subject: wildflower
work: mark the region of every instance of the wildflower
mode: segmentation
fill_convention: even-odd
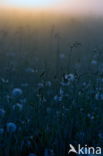
[[[9,124],[8,122],[6,126],[7,128],[7,132],[11,132],[12,133],[16,131],[17,127],[15,123],[11,122],[9,122]]]
[[[96,60],[92,60],[91,63],[91,64],[96,65],[97,63],[97,61]]]
[[[89,119],[93,120],[94,118],[95,117],[91,114],[89,114],[87,115]]]
[[[0,117],[3,117],[5,115],[6,111],[4,109],[0,109]]]
[[[98,93],[100,92],[96,93],[95,98],[97,100],[103,100],[103,93]]]
[[[65,75],[65,79],[67,79],[69,81],[74,81],[75,79],[75,78],[74,74],[67,74]]]
[[[18,103],[14,105],[13,104],[13,109],[16,110],[17,110],[21,111],[23,107],[23,105]]]
[[[15,97],[21,96],[23,93],[22,89],[18,88],[14,88],[12,92],[12,96]]]
[[[63,97],[61,96],[56,95],[55,97],[54,95],[54,100],[57,102],[61,102]]]
[[[47,81],[46,84],[46,86],[51,87],[52,84],[51,81]]]
[[[38,87],[41,88],[45,87],[44,86],[44,84],[42,83],[38,83]]]

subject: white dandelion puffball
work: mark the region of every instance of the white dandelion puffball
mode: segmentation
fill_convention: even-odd
[[[97,61],[96,60],[92,60],[91,63],[91,64],[96,65],[97,63]]]
[[[23,93],[22,89],[18,88],[14,88],[12,92],[12,96],[17,97],[22,95]]]
[[[7,128],[7,132],[8,132],[12,133],[16,131],[17,127],[15,123],[11,122],[9,122],[9,124],[8,122],[6,126]]]
[[[96,93],[95,98],[97,100],[103,100],[103,93],[98,93],[100,92]]]
[[[67,74],[65,75],[65,79],[67,79],[69,81],[74,81],[75,79],[75,78],[74,74],[69,73],[71,74]]]
[[[14,105],[13,104],[13,109],[16,110],[22,111],[23,107],[23,105],[18,103]]]

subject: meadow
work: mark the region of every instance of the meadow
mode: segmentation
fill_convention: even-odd
[[[69,144],[73,144],[75,147],[79,144],[97,147],[98,146],[102,147],[103,143],[103,21],[102,17],[86,16],[79,16],[41,12],[29,12],[27,13],[15,11],[1,11],[0,18],[0,156],[68,156]]]

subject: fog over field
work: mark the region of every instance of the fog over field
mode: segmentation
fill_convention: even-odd
[[[78,145],[92,147],[99,147],[102,151],[103,143],[103,20],[102,9],[103,1],[98,0],[98,5],[96,0],[63,0],[49,5],[46,0],[45,3],[37,3],[38,7],[34,7],[34,1],[29,1],[29,7],[19,1],[0,1],[1,6],[0,7],[0,156],[68,156],[73,153],[68,154],[70,143],[77,149]],[[88,155],[96,155],[92,149]],[[43,6],[48,6],[47,8]]]

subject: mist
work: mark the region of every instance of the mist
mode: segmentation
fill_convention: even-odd
[[[101,0],[54,0],[56,1],[52,0],[53,1],[49,0],[47,0],[41,1],[43,0],[36,1],[36,2],[32,0],[28,1],[19,1],[13,0],[15,1],[11,0],[3,0],[5,1],[0,1],[0,6],[3,8],[17,8],[21,9],[36,10],[34,9],[40,10],[38,9],[45,10],[43,9],[48,10],[53,12],[55,10],[56,12],[69,14],[84,15],[97,16],[95,15],[103,16],[103,1]]]

